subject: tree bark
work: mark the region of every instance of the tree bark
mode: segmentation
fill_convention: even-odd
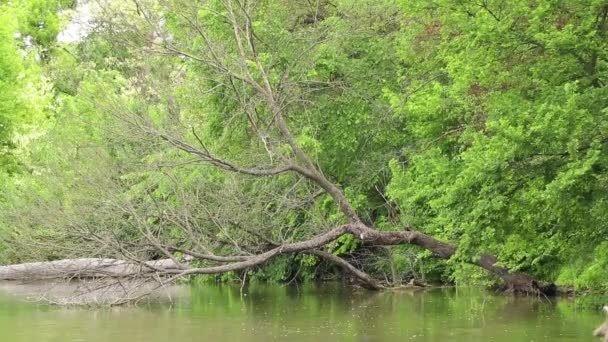
[[[166,259],[151,261],[140,263],[114,259],[92,258],[82,258],[80,259],[69,259],[46,262],[39,262],[0,266],[0,280],[34,280],[64,278],[78,278],[119,277],[138,276],[157,272],[164,273],[181,269],[172,259]]]

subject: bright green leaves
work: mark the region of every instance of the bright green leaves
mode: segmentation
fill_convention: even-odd
[[[21,80],[23,71],[22,58],[18,52],[14,38],[16,31],[16,22],[11,17],[10,13],[5,12],[0,14],[0,160],[3,165],[9,165],[11,161],[9,156],[12,145],[12,131],[13,121],[21,115],[22,108],[19,99],[21,95],[20,92],[24,86]],[[0,5],[0,10],[5,9],[4,6]]]
[[[338,256],[349,253],[355,251],[360,244],[360,240],[356,239],[352,234],[345,234],[338,238],[333,244],[332,248],[332,253]]]
[[[55,5],[55,1],[35,0],[29,0],[24,10],[26,14],[26,19],[19,29],[24,36],[29,34],[37,45],[47,46],[55,42],[55,40],[59,32],[59,20],[57,16],[58,8],[52,5]]]
[[[18,164],[23,162],[17,154],[28,154],[23,149],[35,136],[40,135],[40,130],[36,130],[36,125],[42,124],[43,116],[49,103],[46,93],[51,84],[41,75],[40,65],[38,61],[41,57],[40,50],[36,43],[31,41],[35,32],[22,27],[27,24],[34,13],[29,13],[26,9],[37,11],[42,4],[33,2],[28,4],[14,3],[0,4],[0,165],[0,173],[4,172],[13,173],[19,169]],[[47,15],[51,19],[56,17],[56,13]]]
[[[401,76],[409,85],[401,99],[396,93],[390,94],[391,104],[408,125],[408,131],[419,141],[427,141],[425,148],[405,148],[406,163],[391,163],[393,178],[388,189],[392,199],[401,205],[404,221],[417,224],[417,228],[457,242],[459,246],[458,257],[468,258],[484,251],[492,250],[512,269],[524,269],[551,280],[556,276],[556,264],[570,262],[571,253],[578,248],[587,248],[596,237],[608,233],[604,214],[590,210],[605,206],[606,198],[602,189],[606,184],[606,88],[603,82],[607,75],[605,53],[606,49],[605,27],[597,20],[606,9],[591,1],[531,3],[527,1],[511,2],[507,8],[494,1],[455,5],[440,1],[424,7],[416,1],[408,1],[403,5],[416,20],[402,36],[400,51],[405,66]]]

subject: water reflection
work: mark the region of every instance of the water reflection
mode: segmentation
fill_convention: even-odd
[[[221,286],[209,285],[192,287],[171,305],[150,303],[142,306],[95,310],[71,309],[27,304],[0,297],[0,341],[6,341],[273,341],[499,341],[595,341],[590,332],[604,319],[599,311],[577,311],[572,303],[567,300],[553,301],[497,296],[478,290],[437,289],[428,291],[371,292],[343,287],[338,284],[313,285],[286,287],[254,284],[245,289],[242,296],[238,286]]]

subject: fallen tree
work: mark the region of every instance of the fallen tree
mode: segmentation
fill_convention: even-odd
[[[208,267],[191,267],[177,261],[173,258],[153,261],[136,262],[112,259],[100,259],[90,258],[19,264],[0,267],[0,280],[31,280],[63,278],[132,277],[153,274],[157,276],[168,276],[170,281],[189,275],[204,274],[214,274],[247,269],[261,265],[278,255],[303,252],[313,254],[338,265],[357,278],[364,287],[376,290],[383,289],[382,285],[372,277],[354,267],[344,259],[318,249],[325,246],[346,234],[352,234],[368,244],[382,246],[410,244],[419,246],[432,252],[439,257],[448,259],[456,253],[456,247],[425,234],[416,231],[382,232],[359,223],[341,226],[308,240],[280,245],[258,255],[225,257],[210,255],[203,255],[185,250],[182,251],[192,259],[208,260],[226,263],[221,265]],[[504,280],[504,290],[513,293],[551,296],[556,294],[556,288],[553,284],[542,285],[529,275],[519,272],[509,272],[506,268],[495,266],[497,259],[489,255],[484,255],[477,262],[472,262]]]

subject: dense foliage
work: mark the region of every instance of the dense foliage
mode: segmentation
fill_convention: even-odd
[[[289,95],[282,104],[296,141],[327,177],[337,184],[365,222],[387,232],[413,228],[458,246],[457,254],[446,262],[416,247],[373,248],[346,234],[328,248],[377,277],[396,283],[416,278],[453,282],[488,281],[489,275],[463,263],[492,252],[510,270],[522,270],[542,280],[584,289],[608,288],[608,195],[608,88],[608,5],[598,0],[552,1],[493,1],[470,2],[401,0],[305,1],[262,0],[242,3],[256,8],[249,27],[256,32],[256,57],[266,65],[270,83]],[[309,238],[346,220],[334,199],[309,180],[292,173],[257,178],[229,172],[202,162],[166,143],[174,136],[243,166],[278,165],[280,154],[295,154],[271,127],[275,113],[246,83],[214,66],[218,63],[260,79],[254,60],[245,70],[238,69],[239,45],[231,44],[233,28],[225,23],[225,1],[151,1],[90,3],[91,25],[83,39],[57,43],[62,20],[66,28],[74,3],[62,1],[17,1],[0,5],[0,63],[0,117],[1,171],[0,260],[4,263],[82,256],[110,256],[146,259],[163,257],[162,244],[225,253],[259,252],[267,246]],[[308,254],[282,256],[250,272],[251,278],[282,281],[337,275],[335,268]],[[224,280],[244,276],[236,273],[218,276]]]

